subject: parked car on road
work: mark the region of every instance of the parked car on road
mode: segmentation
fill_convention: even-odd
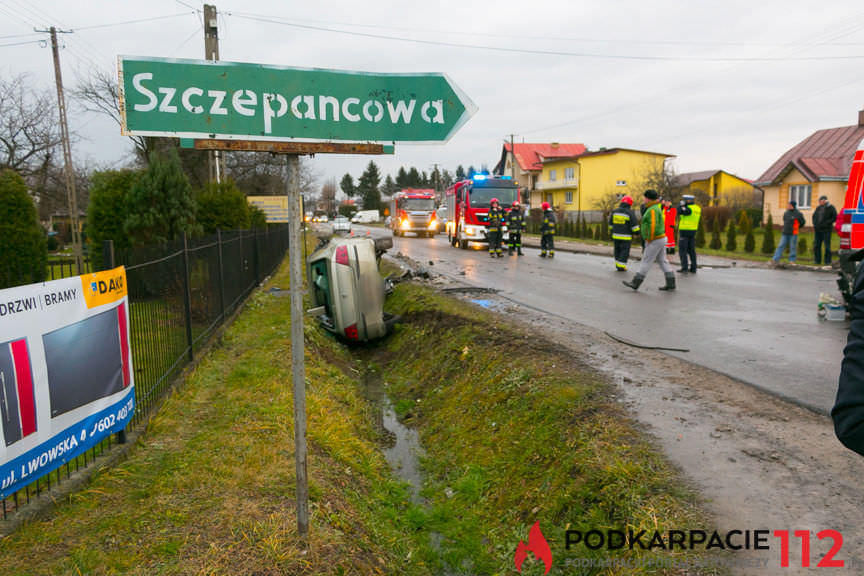
[[[337,216],[333,221],[332,225],[334,233],[341,232],[350,233],[351,229],[351,222],[347,217],[343,216]]]
[[[388,290],[386,281],[380,274],[378,267],[380,255],[394,244],[391,237],[373,239],[368,237],[358,238],[333,237],[313,253],[307,260],[307,271],[315,307],[309,312],[317,317],[325,329],[348,341],[362,342],[385,336],[397,319],[393,316],[384,312],[384,301]]]

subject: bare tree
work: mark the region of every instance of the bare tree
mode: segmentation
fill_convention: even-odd
[[[601,213],[601,222],[608,222],[611,212],[620,204],[623,194],[614,190],[609,190],[602,196],[594,200],[592,207]]]
[[[87,111],[107,115],[115,121],[118,127],[122,126],[119,101],[119,87],[113,75],[100,69],[91,69],[88,77],[70,91],[72,98]],[[152,137],[130,136],[139,164],[146,165],[150,154],[157,145],[157,139]]]
[[[654,189],[663,197],[668,199],[674,202],[678,200],[678,195],[675,183],[677,175],[670,161],[668,159],[661,164],[647,161],[642,169],[633,175],[633,182],[631,188],[639,197],[646,189]]]
[[[330,215],[336,214],[336,200],[337,184],[335,178],[331,178],[325,182],[321,189],[320,204],[325,212]]]
[[[48,170],[53,163],[55,149],[61,142],[61,138],[58,121],[56,98],[49,90],[39,92],[27,87],[29,82],[26,74],[9,78],[0,78],[0,169],[7,168],[13,169],[29,180],[35,173]]]

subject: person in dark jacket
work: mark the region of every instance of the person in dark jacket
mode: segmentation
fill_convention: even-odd
[[[505,215],[504,211],[501,207],[497,198],[492,198],[489,211],[488,210],[487,236],[489,247],[489,253],[490,257],[503,257],[502,248],[503,227]]]
[[[821,265],[822,261],[822,246],[824,243],[824,261],[825,265],[830,265],[832,260],[831,247],[831,240],[834,224],[837,219],[837,212],[835,207],[829,203],[827,197],[823,195],[819,199],[819,205],[815,210],[812,216],[812,222],[814,229],[814,261],[816,265]]]
[[[543,211],[541,226],[540,230],[541,234],[541,250],[540,257],[547,257],[547,252],[549,258],[554,258],[554,238],[556,226],[556,217],[554,212],[548,202],[543,202],[541,206]]]
[[[853,293],[849,303],[851,322],[846,345],[844,349],[838,388],[835,403],[831,413],[837,438],[849,449],[864,455],[864,266],[859,265],[853,287]],[[860,260],[864,255],[864,250],[859,250],[849,260]]]
[[[521,248],[521,232],[524,227],[524,218],[519,201],[514,201],[511,206],[511,209],[506,218],[508,227],[508,254],[511,256],[516,249],[518,256],[523,255]]]
[[[640,224],[632,209],[633,199],[628,195],[622,198],[619,207],[613,210],[610,216],[608,225],[611,237],[613,241],[615,266],[617,271],[626,271],[633,235],[640,232]]]
[[[783,226],[781,236],[781,240],[773,256],[773,264],[778,264],[787,245],[789,246],[789,262],[794,263],[797,258],[797,245],[799,229],[804,226],[806,222],[802,213],[797,209],[797,205],[794,200],[790,200],[783,215]]]

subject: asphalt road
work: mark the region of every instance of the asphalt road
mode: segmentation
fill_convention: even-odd
[[[828,322],[817,317],[817,304],[821,291],[839,296],[833,274],[818,271],[739,267],[702,267],[697,274],[679,276],[676,292],[657,291],[664,279],[659,267],[652,268],[638,293],[620,283],[631,276],[636,264],[632,261],[630,273],[615,272],[611,256],[558,251],[554,260],[541,259],[537,249],[527,248],[523,257],[490,258],[484,244],[471,245],[473,249],[461,250],[451,247],[443,234],[435,238],[395,237],[391,254],[402,253],[439,274],[473,286],[494,288],[511,301],[593,327],[640,345],[688,350],[665,352],[719,372],[819,412],[827,413],[833,404],[849,322]],[[390,234],[384,229],[370,228],[372,235]],[[366,228],[356,228],[358,233],[365,233]]]

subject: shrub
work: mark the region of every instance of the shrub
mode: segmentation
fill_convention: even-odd
[[[36,208],[23,178],[14,170],[5,170],[0,173],[0,288],[44,281],[47,274],[47,252],[45,236],[39,223]]]
[[[738,228],[741,233],[745,235],[752,229],[752,222],[746,210],[742,210],[739,214],[738,221]]]
[[[728,222],[726,238],[725,250],[729,252],[735,252],[737,249],[737,230],[735,224],[735,219],[730,218]]]
[[[121,252],[130,248],[130,242],[124,228],[128,195],[140,173],[129,170],[108,170],[94,172],[91,179],[87,220],[89,255],[94,268],[100,270],[104,268],[103,257],[103,245],[106,240],[113,240],[115,252]]]
[[[166,151],[158,151],[151,154],[148,167],[136,181],[129,193],[127,200],[124,228],[133,246],[163,244],[180,237],[185,233],[194,234],[200,229],[196,221],[195,211],[196,207],[188,178],[183,171],[177,150],[172,148]]]
[[[713,221],[712,228],[712,235],[709,247],[714,250],[720,250],[722,247],[722,243],[720,233],[720,218],[715,217]]]
[[[755,238],[752,226],[749,226],[745,239],[745,243],[744,248],[745,252],[749,253],[753,253],[755,250]]]
[[[706,238],[705,231],[704,218],[700,218],[697,229],[696,237],[695,241],[697,248],[704,248],[706,244]]]
[[[219,230],[227,230],[246,229],[250,228],[250,207],[245,196],[230,179],[221,183],[211,183],[203,190],[198,192],[195,198],[197,206],[196,215],[198,223],[202,226],[205,233],[213,233]]]
[[[761,253],[769,255],[773,254],[776,249],[773,221],[772,215],[769,212],[768,218],[765,224],[764,229],[763,240],[761,248]]]

